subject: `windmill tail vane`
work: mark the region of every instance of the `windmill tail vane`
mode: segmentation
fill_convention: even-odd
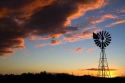
[[[105,50],[107,46],[111,43],[111,38],[110,34],[106,31],[101,31],[97,33],[93,33],[93,37],[95,44],[99,47],[100,47],[101,50],[100,55],[99,61],[98,70],[97,76],[100,77],[105,77],[103,78],[107,77],[111,77],[110,74],[110,70],[108,66],[108,62],[106,56]]]

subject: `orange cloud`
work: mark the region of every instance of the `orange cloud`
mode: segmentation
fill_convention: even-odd
[[[78,18],[83,15],[87,12],[91,10],[97,9],[101,8],[106,5],[106,1],[104,0],[96,0],[92,2],[87,1],[89,2],[86,2],[86,4],[82,3],[84,4],[79,4],[78,7],[78,11],[77,9],[76,13],[74,13],[67,18],[67,20],[64,25],[66,25],[64,26],[70,25],[72,20]]]
[[[37,9],[47,6],[53,3],[55,1],[53,0],[35,0],[30,3],[26,5],[19,9],[19,11],[24,13],[23,15],[23,19],[25,17],[26,18],[30,17]],[[16,11],[17,11],[17,10],[16,9]]]
[[[34,35],[30,35],[32,36],[29,36],[29,40],[33,41],[38,40],[38,37]]]
[[[95,24],[103,22],[107,20],[108,19],[117,19],[118,17],[114,15],[110,14],[106,14],[99,17],[100,18],[90,17],[89,20],[91,24]]]
[[[75,42],[81,40],[79,38],[71,37],[64,37],[64,41],[69,42]]]
[[[110,27],[120,24],[125,23],[125,20],[117,20],[117,21],[112,23],[105,27]]]
[[[63,39],[65,43],[66,42],[74,42],[79,41],[83,39],[91,39],[94,31],[95,32],[99,31],[99,29],[87,29],[89,30],[85,30],[76,32],[72,32],[65,35]]]
[[[48,6],[49,5],[53,3],[55,1],[53,0],[36,0],[32,1],[24,0],[26,1],[22,0],[22,2],[20,1],[18,2],[15,0],[13,2],[13,6],[12,3],[12,2],[7,1],[9,2],[5,1],[5,3],[7,4],[5,7],[3,3],[3,7],[0,8],[1,12],[0,11],[0,16],[5,16],[10,14],[14,14],[17,13],[20,20],[21,17],[21,19],[24,18],[22,19],[26,18],[24,19],[30,18],[31,15],[38,9],[42,7]],[[15,8],[14,6],[15,4]],[[20,5],[17,5],[18,4]]]
[[[13,53],[13,49],[11,48],[5,48],[4,50],[0,50],[0,55],[4,54],[7,55]]]
[[[46,44],[36,44],[36,47],[42,47],[46,46]]]
[[[7,15],[9,11],[8,9],[4,8],[0,8],[0,17],[3,17]]]
[[[73,34],[73,38],[74,37],[81,39],[91,39],[93,34],[93,32],[98,32],[100,30],[98,29],[89,29],[91,30],[87,29],[89,30],[85,30],[81,33],[77,34]]]
[[[50,36],[45,36],[47,37],[42,37],[38,39],[40,40],[48,40],[53,38]]]
[[[60,33],[56,34],[58,33],[54,34],[51,34],[50,37],[54,38],[58,38],[62,36],[62,34]]]
[[[60,40],[52,40],[50,44],[52,46],[58,45],[62,43]]]
[[[78,37],[81,39],[88,39],[92,38],[92,33],[90,32],[83,32],[82,34],[78,34]]]
[[[18,44],[19,45],[15,47],[17,48],[25,48],[25,45],[24,38],[17,38]]]
[[[79,48],[75,48],[75,52],[77,53],[81,53],[83,50],[83,48],[77,47]]]

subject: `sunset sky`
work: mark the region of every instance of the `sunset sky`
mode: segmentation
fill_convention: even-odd
[[[108,31],[111,35],[112,39],[111,43],[106,49],[106,53],[108,60],[109,66],[111,69],[115,69],[115,71],[111,71],[111,76],[125,76],[125,45],[124,47],[125,41],[125,0],[0,0],[0,74],[11,74],[9,73],[19,74],[25,72],[42,72],[40,71],[57,72],[72,73],[76,75],[86,75],[84,74],[96,75],[96,71],[93,69],[98,67],[99,56],[100,52],[100,48],[95,45],[92,36],[92,32],[99,32],[100,30],[104,30]]]

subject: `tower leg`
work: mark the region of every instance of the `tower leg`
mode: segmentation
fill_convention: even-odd
[[[101,49],[100,57],[99,61],[98,70],[97,76],[99,77],[108,78],[112,77],[110,75],[110,69],[109,69],[107,60],[106,56],[105,49]]]

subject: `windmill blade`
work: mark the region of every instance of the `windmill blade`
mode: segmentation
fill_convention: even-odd
[[[99,42],[99,47],[101,47],[101,44]]]
[[[106,36],[106,38],[111,39],[111,36]]]
[[[97,44],[101,42],[97,40],[95,40],[95,44],[96,42]]]
[[[98,43],[98,46],[101,47],[101,43]]]
[[[111,37],[111,35],[107,32],[105,36],[106,37]]]
[[[106,32],[106,36],[108,36],[108,34],[110,33]]]
[[[111,41],[111,39],[110,38],[106,38],[105,42],[106,41]]]
[[[96,45],[99,46],[100,46],[100,41],[98,40],[94,40]]]
[[[106,41],[111,41],[111,39],[106,39]]]
[[[106,41],[108,39],[111,39],[111,37],[106,37]]]
[[[98,46],[100,46],[100,43],[96,42],[94,43]]]
[[[106,43],[110,44],[110,41],[106,41]]]
[[[110,35],[107,31],[106,36],[106,37],[110,37]]]
[[[106,47],[106,43],[104,43],[104,47]]]
[[[110,44],[106,42],[105,43],[107,47],[108,45]]]
[[[109,32],[107,36],[110,36]]]

